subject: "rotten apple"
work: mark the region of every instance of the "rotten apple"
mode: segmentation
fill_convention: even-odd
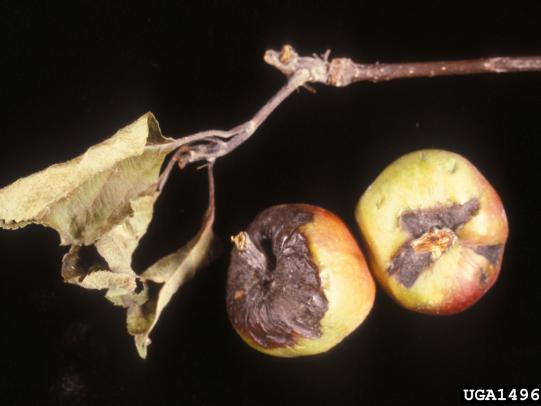
[[[353,237],[343,222],[335,215],[321,208],[304,204],[289,204],[271,207],[258,215],[246,230],[232,238],[234,242],[228,274],[226,302],[228,315],[235,330],[249,345],[262,352],[277,356],[288,357],[317,354],[329,350],[341,341],[361,324],[372,308],[375,294],[375,284],[369,271],[364,257]]]
[[[508,225],[503,205],[495,190],[471,162],[456,153],[440,150],[422,150],[405,155],[388,166],[368,188],[361,198],[356,209],[356,218],[367,246],[372,270],[377,279],[389,294],[399,303],[409,309],[428,314],[451,314],[463,311],[482,297],[491,287],[498,277],[508,232]]]

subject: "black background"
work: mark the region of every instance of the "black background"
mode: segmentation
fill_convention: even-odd
[[[541,72],[395,81],[377,84],[363,83],[340,89],[317,86],[317,95],[302,91],[288,98],[248,142],[216,164],[217,200],[216,231],[224,243],[224,254],[182,289],[161,317],[146,362],[139,359],[124,326],[124,311],[110,305],[101,294],[62,284],[59,263],[64,252],[54,231],[36,226],[0,233],[0,253],[2,266],[1,301],[0,404],[21,406],[38,397],[38,404],[75,405],[171,404],[194,405],[270,405],[293,404],[335,405],[416,404],[457,404],[461,384],[541,384],[539,233],[539,151],[537,139],[541,134]],[[136,6],[134,2],[4,2],[0,3],[1,117],[2,156],[0,178],[2,186],[53,163],[71,159],[150,109],[155,113],[165,134],[176,137],[211,128],[227,129],[249,118],[286,80],[262,60],[263,51],[289,42],[305,55],[331,48],[334,56],[348,56],[363,62],[393,62],[541,54],[540,6],[538,1],[445,6],[364,2],[339,3],[253,2],[249,4],[222,2],[150,2]],[[224,292],[230,236],[245,227],[259,211],[276,203],[303,202],[319,205],[339,214],[359,238],[352,212],[361,193],[386,165],[406,152],[428,147],[451,149],[469,158],[499,191],[510,219],[510,236],[499,281],[481,301],[462,314],[439,318],[416,314],[400,308],[379,288],[374,309],[364,324],[338,347],[324,355],[300,359],[278,359],[259,354],[244,344],[231,328],[225,315]],[[190,168],[173,176],[156,208],[156,217],[134,258],[139,271],[192,237],[206,205],[206,172]]]

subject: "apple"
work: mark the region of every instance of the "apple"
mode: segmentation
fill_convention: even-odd
[[[356,218],[367,247],[372,271],[378,281],[397,302],[408,309],[429,314],[451,314],[461,312],[477,301],[488,291],[498,278],[508,233],[508,224],[504,208],[496,191],[471,162],[456,153],[440,150],[422,150],[407,154],[390,164],[375,180],[362,195],[356,208]]]
[[[271,207],[260,213],[245,231],[232,238],[234,245],[228,272],[226,302],[228,315],[233,327],[244,341],[257,350],[274,356],[287,357],[311,355],[327,351],[340,342],[361,324],[372,308],[375,295],[375,283],[369,271],[363,254],[349,230],[339,218],[325,209],[305,204],[289,204]]]

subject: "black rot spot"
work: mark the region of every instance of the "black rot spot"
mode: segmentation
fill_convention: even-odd
[[[454,204],[447,206],[442,205],[432,208],[407,211],[400,216],[401,227],[412,237],[402,245],[393,257],[390,265],[388,269],[389,274],[393,276],[403,285],[408,288],[412,286],[421,274],[431,266],[434,261],[430,252],[418,252],[413,247],[413,243],[418,239],[435,230],[448,229],[450,233],[469,221],[479,211],[480,207],[479,200],[474,197],[463,204]],[[481,255],[492,257],[493,253],[490,249],[483,249]]]
[[[474,251],[478,254],[485,257],[491,264],[496,264],[498,261],[500,257],[501,249],[502,248],[501,244],[496,244],[498,245],[488,245],[478,246],[474,248]]]
[[[480,270],[479,279],[479,284],[481,285],[485,285],[488,281],[488,276],[485,270],[481,268]]]
[[[463,204],[455,204],[448,206],[440,206],[433,208],[408,211],[401,215],[401,222],[402,228],[406,230],[413,238],[417,238],[423,234],[435,228],[448,228],[452,230],[456,230],[460,226],[467,222],[479,211],[480,205],[478,199],[474,198]]]
[[[328,308],[328,301],[324,293],[317,268],[314,262],[306,238],[298,227],[313,221],[313,214],[300,207],[277,206],[266,210],[256,217],[245,233],[249,241],[241,248],[235,247],[232,253],[227,284],[227,312],[234,327],[265,348],[274,348],[294,345],[300,337],[317,338],[322,335],[320,323]]]

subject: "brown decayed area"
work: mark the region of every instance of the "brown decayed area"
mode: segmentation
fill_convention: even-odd
[[[413,238],[417,238],[432,229],[436,228],[440,229],[445,228],[456,230],[459,226],[464,224],[472,218],[478,211],[480,207],[478,199],[471,199],[463,204],[455,204],[448,206],[443,205],[428,209],[413,210],[404,213],[401,217],[401,222],[402,228],[408,232]]]
[[[265,348],[274,348],[294,345],[299,338],[317,338],[321,336],[320,322],[328,308],[328,302],[322,289],[318,271],[309,250],[306,238],[299,228],[312,220],[314,215],[299,205],[274,206],[264,211],[256,217],[245,233],[247,240],[242,246],[233,248],[228,275],[226,301],[228,315],[234,327],[240,332]]]
[[[497,244],[495,245],[487,245],[475,247],[474,251],[478,254],[483,256],[492,264],[496,264],[499,260],[502,248],[502,244]]]
[[[398,252],[394,257],[388,271],[390,275],[394,275],[397,280],[406,287],[411,287],[417,279],[421,272],[432,264],[431,254],[430,252],[416,253],[414,249],[409,244],[402,246]]]
[[[434,241],[434,250],[442,253],[455,242],[445,238],[445,244],[441,245],[443,240],[441,236],[447,237],[477,214],[480,208],[479,200],[474,198],[469,200],[463,204],[454,204],[447,206],[441,205],[433,208],[408,211],[401,215],[401,227],[412,237],[401,246],[393,257],[391,264],[388,269],[389,274],[394,276],[403,286],[411,287],[422,273],[430,267],[435,259],[429,249],[418,250],[419,246],[425,247],[430,241]],[[475,248],[475,252],[486,257],[492,264],[497,261],[501,246],[480,246]]]

